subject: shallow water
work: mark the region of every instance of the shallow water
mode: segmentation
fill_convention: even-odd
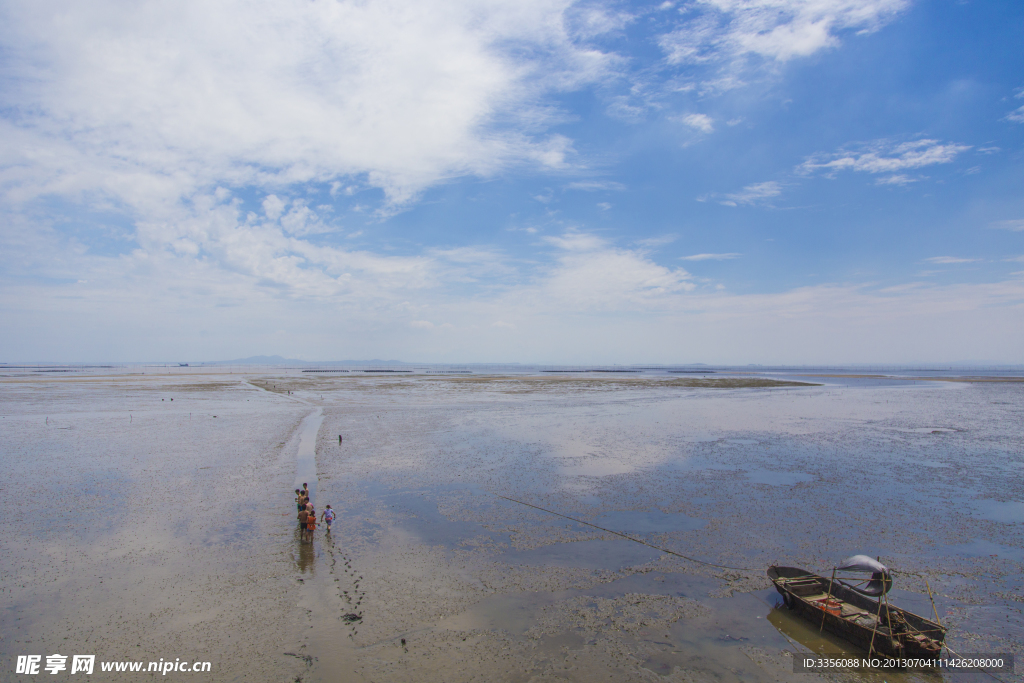
[[[0,394],[6,487],[28,487],[50,508],[76,510],[66,528],[30,528],[28,507],[4,500],[3,632],[17,637],[0,641],[5,657],[91,646],[99,657],[203,655],[215,664],[212,680],[237,680],[259,671],[264,678],[318,680],[595,680],[784,680],[792,676],[791,652],[842,652],[846,646],[780,609],[763,569],[775,561],[826,573],[841,558],[859,551],[929,579],[951,646],[959,652],[1022,652],[1021,594],[1024,556],[1024,437],[1019,429],[1024,385],[820,378],[825,386],[784,389],[687,389],[637,381],[578,382],[516,377],[487,379],[224,376],[8,380]],[[341,514],[333,532],[303,543],[296,532],[291,489],[308,481],[318,512],[329,502]],[[932,609],[921,577],[898,573],[894,603],[928,616]],[[714,564],[751,568],[735,572],[691,562],[571,520],[503,499],[514,498]],[[911,680],[955,677],[908,673]],[[849,674],[848,679],[883,680],[871,674]]]
[[[322,409],[318,408],[307,416],[300,425],[298,433],[299,441],[296,457],[295,489],[301,489],[303,485],[307,485],[311,500],[316,500],[317,475],[316,450],[317,437],[323,422],[323,416]]]
[[[705,520],[694,518],[678,513],[671,514],[656,510],[636,510],[632,511],[606,513],[594,519],[593,524],[622,532],[632,533],[667,532],[685,530],[693,530],[702,528],[708,524]]]

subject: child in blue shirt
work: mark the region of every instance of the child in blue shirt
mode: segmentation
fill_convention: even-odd
[[[321,521],[325,522],[327,526],[327,532],[330,532],[332,524],[336,517],[335,511],[331,507],[330,505],[326,505],[325,509],[321,516]]]

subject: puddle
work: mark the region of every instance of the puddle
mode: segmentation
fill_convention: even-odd
[[[723,599],[708,599],[707,595],[722,583],[711,578],[654,572],[634,575],[589,588],[552,592],[531,592],[487,597],[463,613],[442,620],[438,627],[463,632],[473,629],[489,629],[527,638],[541,650],[551,648],[577,662],[577,673],[582,673],[588,661],[601,663],[592,676],[572,676],[570,680],[594,680],[599,672],[616,679],[615,670],[599,658],[606,653],[634,652],[647,673],[636,680],[646,680],[650,672],[667,676],[682,668],[691,680],[777,681],[791,672],[791,662],[781,657],[768,668],[750,656],[751,648],[762,648],[759,654],[791,648],[791,642],[767,618],[774,601],[767,589]]]
[[[591,522],[597,525],[615,531],[626,533],[669,532],[701,529],[707,524],[706,520],[691,517],[678,513],[666,513],[656,510],[650,511],[633,511],[608,513],[599,517]]]
[[[502,630],[520,636],[535,624],[537,611],[553,604],[567,595],[563,593],[543,592],[525,592],[527,593],[503,594],[486,597],[467,611],[441,620],[438,624],[439,628],[455,630],[485,629],[494,630]]]
[[[588,476],[601,477],[628,473],[633,471],[634,467],[628,464],[618,460],[607,458],[598,458],[596,457],[587,459],[580,463],[561,467],[560,472],[565,475],[572,476]]]
[[[982,518],[997,522],[1012,524],[1024,522],[1024,503],[1015,501],[1003,502],[987,499],[973,501],[973,507],[980,511],[978,515]]]
[[[277,393],[228,387],[181,390],[173,404],[117,388],[98,427],[41,392],[29,402],[0,396],[6,407],[26,414],[2,436],[10,480],[76,511],[65,528],[36,528],[20,500],[0,501],[8,527],[1,540],[10,551],[12,608],[0,612],[0,625],[16,639],[0,643],[4,657],[28,643],[40,651],[118,652],[129,646],[158,657],[167,632],[139,627],[154,619],[202,626],[174,632],[182,647],[221,658],[213,682],[239,679],[327,681],[388,680],[396,683],[486,679],[497,671],[539,680],[705,680],[766,682],[792,679],[792,661],[782,651],[838,653],[845,647],[783,610],[760,570],[748,573],[698,566],[624,539],[595,540],[596,530],[513,503],[495,501],[495,492],[629,534],[663,534],[657,544],[715,564],[761,568],[772,562],[822,569],[860,551],[908,571],[893,602],[924,616],[932,609],[914,572],[928,572],[943,621],[950,615],[952,646],[966,652],[1016,652],[1024,641],[1015,601],[1023,577],[1022,526],[998,526],[1024,521],[1024,502],[1007,501],[1024,487],[1022,431],[992,403],[1020,404],[1018,386],[977,385],[883,389],[851,384],[842,391],[731,392],[600,389],[551,382],[533,393],[491,388],[484,381],[448,383],[393,378],[319,381],[325,393],[293,387],[311,402],[324,395],[323,411],[296,404]],[[299,540],[287,481],[311,487],[315,504],[345,509],[330,538],[321,527],[313,544]],[[130,515],[110,514],[108,490],[124,487]],[[245,519],[210,527],[211,500]],[[109,526],[110,541],[92,545],[90,535]],[[92,406],[99,388],[71,400]],[[949,538],[977,539],[948,548],[935,543]],[[47,429],[45,410],[65,428]],[[907,680],[854,675],[856,681]],[[106,481],[102,472],[117,472],[124,480]],[[851,479],[850,462],[867,475]],[[135,417],[122,420],[126,401]],[[509,549],[510,538],[528,550]]]
[[[394,516],[393,528],[398,528],[414,536],[423,543],[432,546],[442,546],[448,549],[459,547],[466,538],[473,538],[479,544],[484,537],[492,543],[508,543],[508,535],[490,532],[477,522],[453,521],[440,512],[437,499],[438,494],[457,492],[470,493],[467,489],[440,487],[428,490],[394,490],[380,484],[372,484],[365,487],[367,494],[384,505],[387,511]],[[481,492],[476,492],[476,496],[482,496]]]
[[[798,472],[789,472],[766,470],[755,470],[747,473],[747,479],[754,483],[776,486],[792,486],[799,483],[813,481],[815,477],[809,474]]]
[[[658,558],[662,553],[654,549],[626,539],[582,541],[570,543],[558,543],[528,550],[505,552],[498,557],[501,561],[510,565],[522,565],[570,568],[616,570],[646,564]]]
[[[932,460],[918,460],[918,464],[928,467],[933,468],[947,468],[951,466],[949,464]]]
[[[688,443],[695,443],[699,444],[704,443],[711,443],[719,441],[720,437],[709,435],[685,435],[680,438],[681,441]]]
[[[968,543],[951,546],[948,546],[948,551],[954,552],[969,557],[987,557],[1020,561],[1024,560],[1024,549],[1018,548],[1013,548],[993,542],[980,539],[974,539]]]

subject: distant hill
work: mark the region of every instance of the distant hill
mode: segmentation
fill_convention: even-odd
[[[307,365],[379,365],[383,364],[390,365],[405,365],[409,364],[398,360],[382,360],[378,359],[362,360],[314,361],[285,358],[279,355],[270,356],[254,356],[240,359],[202,362],[202,365],[261,365],[284,366]]]

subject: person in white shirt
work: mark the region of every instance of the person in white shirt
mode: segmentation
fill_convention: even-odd
[[[327,532],[330,532],[332,524],[336,517],[335,511],[331,507],[330,505],[326,505],[325,509],[321,516],[321,520],[326,524],[327,528]]]

